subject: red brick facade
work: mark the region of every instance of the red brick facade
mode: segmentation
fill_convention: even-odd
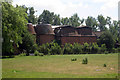
[[[47,43],[49,43],[53,41],[54,39],[54,35],[52,34],[46,34],[42,35],[36,36],[37,40],[37,43],[40,45]]]
[[[91,28],[86,26],[76,28],[71,26],[62,26],[55,28],[54,32],[50,24],[40,24],[35,27],[36,36],[36,40],[37,44],[41,45],[43,44],[52,42],[53,40],[60,41],[62,46],[63,45],[66,43],[70,43],[72,44],[77,43],[84,44],[85,42],[89,43],[93,43],[97,41],[97,38],[95,34],[93,33]],[[29,28],[32,30],[28,30],[32,32],[34,31],[31,25],[30,26]]]
[[[63,36],[65,37],[61,37],[61,45],[64,45],[66,43],[71,43],[72,44],[77,43],[84,44],[85,42],[89,43],[93,43],[97,41],[97,40],[96,36],[65,36],[67,37]]]

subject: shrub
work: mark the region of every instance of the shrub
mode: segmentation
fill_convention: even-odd
[[[36,50],[34,53],[35,56],[38,56],[39,54],[40,53]]]
[[[113,53],[117,53],[117,51],[118,53],[117,48],[112,48],[111,52]]]
[[[88,59],[86,58],[82,60],[82,64],[88,64]]]
[[[120,46],[118,49],[117,47],[117,52],[120,53]]]
[[[105,50],[104,54],[108,54],[110,52],[106,51]]]
[[[84,43],[83,48],[84,49],[82,49],[84,54],[86,54],[90,53],[90,45],[88,43]]]
[[[107,67],[106,63],[105,65],[104,63],[103,67]]]
[[[26,56],[26,53],[22,53],[20,54],[18,55],[20,56]]]
[[[101,53],[104,53],[107,49],[105,44],[102,44],[100,50]]]
[[[73,48],[72,46],[72,51],[74,54],[78,54],[82,53],[82,45],[78,44],[79,43],[74,43]]]
[[[111,33],[111,32],[107,30],[102,34],[100,35],[100,39],[99,40],[100,44],[105,44],[107,49],[110,50],[114,47],[115,42],[114,37]]]
[[[49,52],[50,54],[50,43],[45,43],[47,44],[43,44],[39,47],[38,51],[41,53],[44,53],[46,56]]]
[[[44,56],[44,54],[42,53],[38,53],[38,56]]]
[[[52,43],[51,46],[50,50],[50,54],[54,55],[55,54],[61,54],[62,53],[62,49],[61,48],[58,44],[59,43]]]
[[[64,54],[73,54],[73,50],[71,49],[73,49],[73,45],[69,43],[66,43],[63,49],[64,50]]]
[[[10,55],[9,58],[14,58],[16,56],[14,55]]]
[[[72,58],[71,61],[77,61],[77,58]]]
[[[97,44],[98,43],[93,43],[89,46],[91,46],[90,50],[91,48],[90,52],[91,50],[91,53],[98,53],[100,48],[99,47]]]

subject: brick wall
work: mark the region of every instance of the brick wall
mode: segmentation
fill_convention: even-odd
[[[78,28],[78,30],[77,28],[78,34],[85,35],[92,35],[92,29],[90,28]]]
[[[54,35],[52,34],[46,34],[42,35],[36,36],[37,38],[36,42],[40,45],[42,44],[49,43],[54,40]]]
[[[64,45],[66,43],[72,43],[70,44],[78,43],[82,44],[86,42],[89,43],[97,42],[97,40],[96,36],[69,36],[65,37],[66,36],[62,37],[61,38],[61,44]]]

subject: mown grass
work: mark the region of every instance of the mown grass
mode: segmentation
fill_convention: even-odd
[[[114,54],[91,54],[73,55],[59,55],[41,56],[23,56],[21,57],[17,56],[14,58],[12,58],[2,59],[2,77],[5,78],[116,78],[117,75],[118,77],[118,54],[116,53]],[[87,57],[88,61],[88,64],[82,64],[82,60]],[[77,61],[71,61],[71,58],[77,58]],[[108,67],[103,67],[104,64],[108,65],[106,66]]]

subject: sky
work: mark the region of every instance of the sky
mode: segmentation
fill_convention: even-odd
[[[78,15],[81,19],[84,18],[86,19],[88,16],[92,16],[96,18],[97,18],[97,16],[101,14],[105,17],[109,16],[110,17],[114,20],[118,20],[118,4],[119,0],[13,0],[13,5],[15,6],[16,4],[21,5],[26,5],[28,7],[34,7],[35,11],[36,10],[38,11],[34,14],[38,16],[44,11],[42,10],[49,10],[50,12],[54,12],[56,14],[60,14],[60,17],[69,17],[76,13],[78,14]]]

